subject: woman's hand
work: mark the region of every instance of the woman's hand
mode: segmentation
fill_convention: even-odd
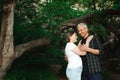
[[[68,59],[66,55],[64,57],[65,62],[66,61],[68,61]]]

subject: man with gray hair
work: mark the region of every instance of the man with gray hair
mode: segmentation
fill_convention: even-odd
[[[88,53],[84,56],[80,56],[82,57],[83,66],[82,79],[83,80],[102,80],[101,69],[99,58],[101,57],[99,57],[102,53],[103,55],[103,48],[100,41],[96,35],[95,34],[91,34],[90,35],[89,30],[86,24],[84,23],[80,23],[79,25],[78,23],[77,30],[78,28],[78,33],[80,34],[82,38],[78,45],[79,45],[79,46],[82,51],[86,51]],[[93,35],[93,39],[90,41],[89,46],[88,48],[86,45],[86,39],[91,35]]]

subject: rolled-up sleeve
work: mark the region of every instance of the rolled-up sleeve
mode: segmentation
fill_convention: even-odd
[[[101,42],[97,35],[94,35],[94,45],[95,49],[99,49],[99,55],[103,55],[104,53],[103,47]]]

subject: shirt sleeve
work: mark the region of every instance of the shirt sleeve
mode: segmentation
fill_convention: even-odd
[[[103,55],[104,53],[103,47],[101,42],[99,38],[98,39],[97,35],[94,35],[94,47],[95,49],[99,49],[100,53],[99,55]]]

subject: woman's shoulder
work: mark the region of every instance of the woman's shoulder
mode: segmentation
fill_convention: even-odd
[[[70,42],[69,42],[65,45],[71,46],[75,46],[75,44]]]
[[[70,42],[66,44],[66,48],[70,49],[75,47],[77,46],[73,43],[70,43]]]

